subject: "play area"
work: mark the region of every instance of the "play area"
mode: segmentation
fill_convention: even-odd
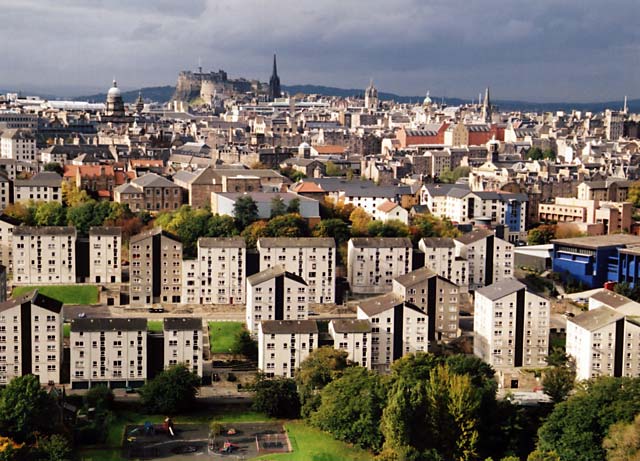
[[[144,425],[126,426],[123,448],[123,456],[130,459],[158,459],[177,460],[192,456],[207,459],[248,459],[270,453],[285,453],[291,451],[291,446],[286,432],[281,423],[221,423],[214,432],[208,425],[194,424],[175,424],[170,418],[166,418],[162,424],[153,424],[147,421]]]

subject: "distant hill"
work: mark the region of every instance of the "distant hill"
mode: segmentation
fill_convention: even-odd
[[[512,110],[546,112],[580,110],[584,111],[601,112],[607,109],[618,110],[622,108],[623,100],[617,101],[582,103],[559,102],[555,103],[541,103],[513,100],[493,100],[493,104],[497,105],[499,109],[508,111]],[[291,94],[303,93],[308,94],[318,94],[326,96],[347,97],[352,97],[356,96],[363,97],[364,89],[346,89],[316,85],[291,85],[282,87],[283,90]],[[125,102],[132,103],[137,99],[139,91],[142,91],[143,98],[161,103],[169,102],[175,91],[175,86],[162,86],[160,87],[148,87],[138,90],[126,91],[122,93]],[[401,103],[419,103],[424,99],[424,95],[418,96],[402,96],[391,93],[379,92],[380,100],[394,100]],[[447,105],[454,106],[471,102],[458,98],[441,98],[437,96],[431,96],[434,101],[439,102],[444,101]],[[104,102],[106,98],[106,92],[92,95],[73,98],[75,100],[98,102]],[[640,113],[640,98],[628,101],[629,112]]]

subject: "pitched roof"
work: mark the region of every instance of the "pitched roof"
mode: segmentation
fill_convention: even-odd
[[[272,238],[264,237],[259,239],[257,244],[259,248],[285,247],[286,248],[335,248],[336,244],[334,238],[312,237],[302,237],[298,238],[280,237]]]
[[[163,327],[164,331],[179,330],[179,331],[192,330],[202,330],[202,318],[196,317],[164,317]]]
[[[61,176],[55,172],[48,171],[44,171],[34,175],[34,176],[29,179],[21,180],[15,180],[14,182],[15,186],[27,186],[34,187],[32,186],[49,187],[61,187],[62,180],[62,176]]]
[[[396,203],[387,200],[381,204],[376,208],[380,211],[384,213],[387,213],[391,211],[397,207],[399,207],[400,206]]]
[[[302,284],[306,286],[307,284],[305,280],[301,277],[295,274],[289,272],[285,270],[283,265],[276,265],[260,272],[247,277],[247,283],[254,286],[263,283],[276,277],[283,276],[290,279]]]
[[[495,235],[493,231],[485,229],[475,229],[470,232],[466,233],[459,237],[455,238],[455,240],[466,245],[470,244],[485,238]]]
[[[370,333],[372,329],[371,323],[365,319],[335,319],[330,322],[332,324],[333,328],[336,333]]]
[[[164,230],[160,227],[155,227],[153,228],[135,235],[130,238],[130,243],[134,243],[157,235],[162,235],[175,241],[181,243],[180,239],[176,236]]]
[[[47,296],[39,293],[37,289],[36,289],[17,297],[8,300],[4,302],[0,303],[0,312],[23,304],[30,301],[33,304],[50,311],[58,314],[62,311],[63,303]]]
[[[67,226],[44,226],[40,227],[30,226],[19,226],[14,228],[13,235],[16,236],[48,235],[63,235],[76,236],[76,231],[75,227]]]
[[[78,318],[71,321],[71,332],[88,332],[111,331],[147,331],[147,318]]]
[[[404,287],[411,286],[417,283],[425,281],[433,277],[437,277],[437,275],[431,268],[423,267],[418,269],[399,276],[393,279],[397,282]]]
[[[366,299],[359,302],[358,306],[367,316],[371,317],[395,307],[396,306],[402,304],[404,301],[403,297],[395,293],[392,292]]]
[[[143,187],[178,187],[175,183],[165,178],[154,173],[147,173],[131,181],[134,184]]]
[[[619,320],[625,317],[624,313],[619,312],[612,308],[606,306],[602,306],[580,314],[573,318],[567,319],[567,321],[573,323],[578,326],[589,331],[594,331]]]
[[[350,241],[354,247],[359,248],[412,248],[412,244],[409,238],[403,237],[355,237],[350,239]]]
[[[480,295],[493,301],[497,300],[516,292],[522,289],[526,289],[526,285],[514,279],[506,279],[485,287],[476,290],[476,296]]]
[[[198,239],[198,246],[204,248],[246,248],[246,243],[243,237],[202,237]]]
[[[427,248],[455,248],[454,238],[432,237],[421,238],[421,242],[423,242],[423,246]]]
[[[96,235],[97,236],[122,236],[122,228],[114,226],[96,226],[90,228],[89,233],[90,236]]]
[[[273,320],[271,321],[262,321],[260,325],[263,334],[318,334],[318,329],[316,321],[312,320]]]

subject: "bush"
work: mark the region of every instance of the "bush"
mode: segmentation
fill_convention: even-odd
[[[184,364],[179,364],[171,367],[157,375],[154,379],[148,382],[139,390],[141,402],[146,408],[147,411],[169,414],[176,414],[191,409],[195,403],[197,390],[201,381],[199,376],[189,371]]]

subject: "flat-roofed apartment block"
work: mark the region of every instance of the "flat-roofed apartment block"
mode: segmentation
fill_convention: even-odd
[[[525,367],[530,368],[545,367],[549,343],[550,319],[550,304],[548,300],[527,290],[526,285],[514,279],[505,280],[477,290],[474,303],[474,354],[498,370]]]
[[[315,348],[318,342],[318,330],[317,323],[313,320],[275,320],[261,322],[258,327],[258,369],[263,372],[269,377],[279,376],[286,377],[293,377],[296,370]]]
[[[277,265],[283,265],[286,271],[296,274],[305,280],[308,285],[308,300],[312,303],[333,303],[335,299],[335,280],[336,246],[334,238],[260,238],[257,243],[260,261],[260,270],[264,270]]]
[[[351,291],[358,294],[373,293],[382,293],[390,291],[392,287],[393,278],[397,277],[411,271],[412,267],[412,256],[413,250],[411,242],[408,238],[393,238],[377,237],[375,238],[351,238],[348,243],[348,279]]]
[[[63,326],[62,303],[39,293],[36,289],[28,294],[0,303],[0,385],[5,385],[13,378],[30,374],[37,376],[42,384],[53,383],[60,383],[63,352]]]
[[[418,247],[424,254],[425,267],[429,268],[441,276],[447,279],[466,290],[467,285],[468,265],[467,260],[457,255],[456,246],[453,238],[424,238],[420,240]]]
[[[106,385],[112,388],[137,387],[143,385],[147,377],[147,320],[143,318],[78,318],[72,320],[70,337],[71,361],[70,367],[71,385],[73,389],[86,389],[98,385]]]
[[[459,336],[459,287],[455,284],[426,267],[424,267],[395,278],[393,282],[393,291],[407,301],[417,306],[428,314],[428,337],[430,342],[449,342]]]
[[[640,323],[637,319],[640,315],[640,304],[620,295],[608,290],[602,290],[590,296],[589,303],[589,310],[567,321],[566,352],[575,359],[577,380],[585,380],[602,376],[625,377],[640,377]]]
[[[17,285],[50,284],[71,284],[76,283],[76,229],[72,227],[37,227],[21,226],[14,228],[12,241],[13,249],[13,283]]]
[[[371,355],[372,369],[385,373],[390,371],[391,364],[396,360],[407,354],[419,351],[428,351],[428,327],[427,314],[415,305],[405,300],[395,292],[382,295],[367,299],[360,302],[357,307],[357,319],[368,320],[372,326],[372,348]]]
[[[183,364],[191,371],[201,377],[203,373],[203,362],[202,358],[203,352],[202,346],[203,342],[202,319],[193,317],[186,318],[184,317],[169,317],[164,319],[164,364],[165,368],[179,364]]]
[[[278,265],[262,271],[247,278],[246,326],[249,331],[253,334],[257,333],[260,322],[271,320],[305,320],[308,316],[307,282],[299,276],[286,271],[282,266]]]
[[[335,349],[347,351],[349,360],[371,370],[372,345],[372,325],[368,320],[360,319],[334,319],[329,322],[328,330],[330,335],[333,339]]]
[[[122,281],[121,272],[121,257],[122,229],[119,227],[91,227],[89,232],[90,270],[90,281],[93,283],[119,283]]]
[[[180,303],[182,288],[182,244],[177,238],[160,228],[155,228],[132,237],[130,241],[130,305],[135,306],[141,306],[159,303]]]
[[[12,243],[13,237],[13,231],[15,227],[20,225],[21,223],[8,215],[2,214],[0,217],[0,264],[1,264],[7,267],[9,272],[12,272],[13,268],[13,259],[12,261],[13,247]]]
[[[242,304],[246,302],[245,290],[246,280],[246,244],[244,239],[240,237],[231,237],[227,238],[199,238],[197,244],[197,260],[183,260],[183,283],[182,304]]]

